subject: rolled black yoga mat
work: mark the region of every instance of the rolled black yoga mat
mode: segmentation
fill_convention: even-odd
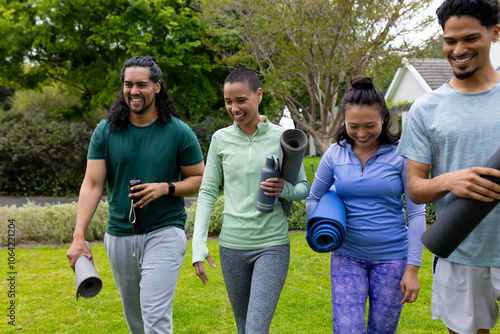
[[[75,264],[75,274],[76,296],[76,300],[78,300],[79,295],[85,298],[92,298],[96,296],[101,291],[102,287],[102,281],[95,268],[92,259],[92,263],[86,256],[80,256],[77,260]],[[91,253],[90,245],[86,240],[86,245]]]
[[[306,227],[306,239],[311,249],[317,252],[322,253],[334,251],[340,247],[345,239],[346,229],[346,216],[344,203],[333,188],[322,196],[308,220]]]
[[[302,130],[294,129],[288,129],[283,132],[280,138],[279,157],[278,156],[280,176],[285,180],[294,186],[297,184],[299,172],[302,165],[307,146],[307,136]],[[282,206],[287,216],[291,214],[292,203],[281,198],[278,199],[282,202]]]
[[[450,204],[439,216],[436,220],[423,234],[421,238],[422,242],[431,252],[439,257],[447,258],[460,244],[479,224],[491,211],[499,202],[497,199],[492,202],[483,202],[468,198],[462,198],[456,197]],[[500,169],[500,149],[498,149],[489,160],[485,163],[484,167]],[[491,177],[484,177],[496,183],[500,185],[500,179]]]

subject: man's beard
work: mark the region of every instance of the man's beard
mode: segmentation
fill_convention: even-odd
[[[458,73],[454,71],[454,75],[457,79],[462,80],[464,80],[469,78],[479,69],[477,68],[471,71],[462,73]]]
[[[137,115],[141,115],[153,104],[154,100],[154,99],[148,104],[150,105],[145,106],[141,109],[137,111],[131,108],[131,106],[127,103],[128,107],[129,105],[129,110],[135,114]]]

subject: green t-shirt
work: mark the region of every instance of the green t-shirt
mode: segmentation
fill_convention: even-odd
[[[158,120],[147,126],[141,127],[135,126],[131,122],[123,129],[110,131],[110,123],[106,120],[100,121],[91,138],[87,159],[104,159],[106,163],[109,210],[107,233],[114,236],[124,236],[133,235],[132,225],[129,221],[129,215],[131,203],[128,194],[128,181],[134,178],[140,178],[143,183],[166,182],[175,182],[180,180],[181,174],[179,166],[190,166],[195,165],[203,161],[203,156],[197,138],[191,129],[183,122],[173,116],[171,120],[161,128]],[[145,206],[144,211],[148,232],[167,226],[174,226],[184,229],[186,215],[183,197],[173,196],[163,196]]]

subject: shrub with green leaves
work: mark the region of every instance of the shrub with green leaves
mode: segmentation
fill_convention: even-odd
[[[306,230],[307,220],[306,209],[305,207],[306,203],[305,199],[300,201],[294,201],[292,204],[292,210],[290,216],[287,217],[288,224],[289,226],[289,230]]]
[[[210,237],[215,237],[219,235],[222,227],[222,219],[223,221],[222,213],[224,209],[224,195],[219,195],[215,203],[214,204],[210,219],[208,235]],[[197,202],[193,202],[191,206],[187,211],[188,215],[188,219],[186,220],[185,229],[187,235],[192,236],[194,229],[194,223],[196,214]]]
[[[0,120],[0,179],[0,194],[20,196],[64,196],[77,194],[85,172],[87,152],[92,130],[85,122],[70,122],[64,119],[59,115],[48,116],[42,112],[26,112],[10,111],[3,114]]]
[[[436,215],[434,205],[433,203],[430,203],[426,204],[426,220],[427,224],[431,224],[435,221],[436,217]]]
[[[14,206],[8,207],[0,207],[0,245],[7,245],[8,228],[9,220],[15,220],[16,238],[16,243],[31,242],[35,242],[52,244],[71,243],[76,220],[77,203],[50,205],[40,206],[30,202],[18,209]],[[100,202],[88,228],[85,233],[85,239],[88,241],[103,239],[107,227],[108,207],[108,202]]]
[[[292,213],[287,219],[289,227],[289,230],[302,230],[306,228],[307,218],[305,208],[305,200],[300,201],[294,201],[292,205]],[[222,226],[222,212],[224,209],[224,195],[219,195],[216,202],[214,204],[210,219],[208,237],[217,237],[220,233]],[[188,218],[186,221],[186,235],[192,236],[194,228],[194,223],[196,212],[197,202],[194,202],[188,210]]]
[[[219,117],[215,119],[209,115],[206,119],[198,123],[189,124],[191,128],[196,135],[201,148],[204,155],[205,163],[206,161],[207,155],[211,140],[212,136],[216,130],[229,126],[231,123],[231,119],[228,117]]]

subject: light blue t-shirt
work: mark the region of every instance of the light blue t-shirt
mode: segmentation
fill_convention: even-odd
[[[411,160],[430,165],[432,178],[445,173],[476,166],[482,166],[500,146],[500,82],[489,90],[478,93],[462,93],[451,88],[447,83],[436,90],[417,99],[412,106],[408,114],[398,148],[397,153]],[[459,246],[447,259],[452,262],[477,266],[500,266],[500,206],[497,206]],[[438,217],[455,197],[451,192],[444,197],[435,202],[436,213]]]

